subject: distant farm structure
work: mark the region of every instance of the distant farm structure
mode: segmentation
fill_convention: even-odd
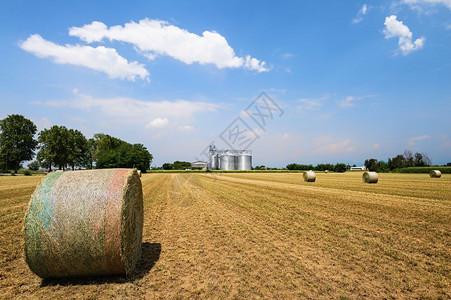
[[[209,165],[209,169],[214,170],[252,170],[252,150],[219,150],[213,145],[209,145],[209,154],[210,160]]]

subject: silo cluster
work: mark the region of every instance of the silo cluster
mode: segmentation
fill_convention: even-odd
[[[216,150],[215,148],[210,150],[210,170],[252,170],[252,152],[249,150]]]

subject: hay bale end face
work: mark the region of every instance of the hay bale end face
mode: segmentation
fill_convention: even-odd
[[[375,172],[368,172],[368,171],[364,173],[363,174],[362,176],[363,182],[368,183],[377,183],[378,181],[378,174]]]
[[[430,177],[433,178],[440,178],[441,176],[441,171],[439,170],[431,170],[429,174]]]
[[[305,182],[315,182],[316,178],[316,175],[314,171],[307,171],[303,173],[303,177]]]
[[[105,169],[83,171],[51,173],[45,177],[37,187],[31,198],[28,211],[25,220],[25,259],[31,270],[42,278],[74,277],[129,274],[134,268],[141,255],[141,249],[143,222],[143,199],[141,182],[136,170],[128,169]]]

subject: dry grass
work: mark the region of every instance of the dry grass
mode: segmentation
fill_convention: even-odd
[[[42,281],[29,271],[22,258],[22,222],[28,200],[40,177],[0,177],[0,298],[137,298],[341,298],[414,298],[449,299],[451,295],[451,175],[444,174],[440,179],[429,178],[428,174],[379,174],[379,183],[370,185],[361,182],[362,173],[330,174],[319,173],[315,183],[304,183],[300,173],[265,174],[252,173],[244,174],[144,174],[142,178],[145,206],[143,257],[139,271],[133,278],[112,277],[66,280]]]

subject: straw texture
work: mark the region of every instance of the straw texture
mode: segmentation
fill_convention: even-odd
[[[378,181],[378,174],[375,172],[370,172],[366,171],[368,172],[364,172],[362,176],[363,182],[368,183],[377,183]]]
[[[303,177],[305,182],[315,182],[316,178],[316,176],[315,172],[311,171],[307,171],[303,173]]]
[[[133,270],[141,254],[142,231],[143,225],[143,206],[142,185],[136,170],[126,169],[93,170],[51,173],[41,181],[31,198],[29,208],[25,221],[25,258],[31,270],[42,278],[72,277],[106,275],[127,274]]]
[[[439,170],[431,170],[429,174],[430,177],[433,178],[440,178],[441,176],[441,171]]]

